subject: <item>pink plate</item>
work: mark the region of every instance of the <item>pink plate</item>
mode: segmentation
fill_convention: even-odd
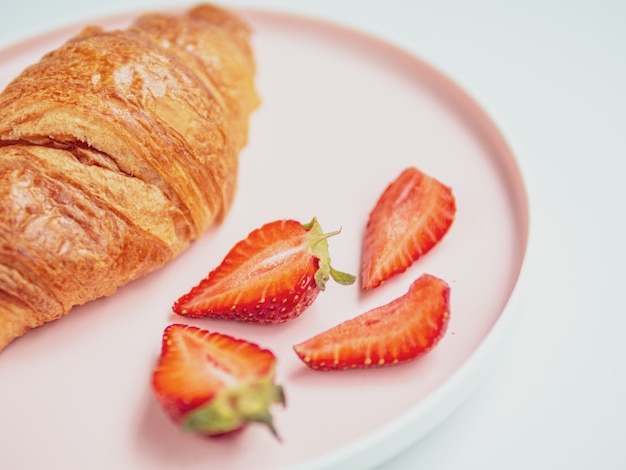
[[[423,436],[457,406],[476,384],[502,330],[503,317],[514,315],[529,231],[528,205],[522,176],[508,145],[483,110],[454,83],[419,59],[377,39],[337,25],[280,13],[246,10],[241,12],[253,26],[262,106],[253,118],[249,145],[241,156],[240,188],[232,211],[223,225],[214,228],[176,260],[159,271],[125,287],[115,295],[75,309],[69,316],[25,335],[0,354],[0,468],[137,469],[224,469],[341,468],[348,463],[362,468],[379,464]],[[273,410],[282,442],[277,442],[263,426],[252,426],[236,437],[212,441],[185,434],[171,424],[154,401],[150,387],[151,370],[158,355],[163,328],[182,319],[171,314],[170,305],[211,270],[234,243],[265,222],[287,217],[306,222],[316,215],[326,231],[342,228],[342,233],[329,241],[335,269],[359,273],[361,240],[368,213],[386,185],[406,167],[414,165],[452,187],[458,203],[457,218],[444,241],[402,275],[364,296],[357,286],[342,287],[332,283],[304,315],[290,323],[271,327],[220,321],[198,320],[188,323],[251,340],[274,351],[279,358],[278,380],[286,389],[287,407]],[[412,281],[425,272],[441,277],[451,285],[451,323],[443,340],[430,354],[412,363],[384,369],[323,373],[306,369],[290,347],[341,321],[388,302],[405,292]],[[0,86],[79,29],[73,27],[34,38],[0,51]],[[107,27],[128,25],[132,18],[128,15],[93,22]]]

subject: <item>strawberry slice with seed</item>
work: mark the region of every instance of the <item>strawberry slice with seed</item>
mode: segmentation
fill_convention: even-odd
[[[451,188],[414,167],[406,168],[385,190],[370,214],[365,232],[361,268],[361,287],[366,290],[375,288],[393,276],[403,272],[417,260],[431,250],[444,236],[450,228],[455,218],[456,204]]]
[[[253,231],[230,250],[220,265],[211,272],[196,286],[176,301],[173,307],[174,312],[182,316],[221,318],[261,323],[280,323],[298,317],[312,304],[331,277],[337,282],[344,285],[352,284],[355,280],[354,276],[334,270],[331,266],[327,239],[340,232],[324,233],[315,217],[310,223],[305,225],[293,220],[280,220],[269,223]]]
[[[446,331],[449,320],[449,304],[450,288],[443,280],[425,273],[413,283],[406,294],[383,306],[376,308],[337,325],[293,347],[297,355],[310,368],[318,370],[337,370],[357,368],[370,368],[393,365],[413,360],[430,351],[441,339]]]
[[[277,438],[270,411],[271,404],[285,404],[284,388],[274,383],[276,358],[272,352],[248,341],[182,324],[174,324],[167,327],[163,334],[161,356],[153,372],[152,387],[160,404],[173,421],[186,430],[210,437],[226,435],[244,429],[250,422],[264,423]]]

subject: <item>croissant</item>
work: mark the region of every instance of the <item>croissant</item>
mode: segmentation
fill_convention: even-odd
[[[239,153],[247,143],[249,116],[260,103],[254,85],[255,66],[248,25],[232,12],[204,3],[179,14],[147,13],[124,30],[106,31],[99,27],[88,27],[17,76],[0,95],[0,350],[29,330],[63,316],[75,306],[113,293],[121,286],[156,269],[180,254],[213,223],[221,221],[229,210],[236,191]]]

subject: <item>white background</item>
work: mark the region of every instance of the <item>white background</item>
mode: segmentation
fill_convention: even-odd
[[[528,263],[529,277],[526,306],[518,315],[490,373],[474,393],[446,421],[406,451],[384,465],[382,470],[483,468],[488,469],[626,469],[626,311],[621,296],[624,288],[626,191],[623,186],[626,162],[626,1],[530,0],[510,2],[492,0],[392,1],[322,0],[312,1],[260,0],[244,2],[220,2],[224,5],[265,7],[307,14],[358,28],[401,46],[431,63],[457,82],[489,112],[512,147],[526,176],[531,200],[532,240]],[[0,0],[0,48],[60,26],[109,14],[173,5],[155,0]]]

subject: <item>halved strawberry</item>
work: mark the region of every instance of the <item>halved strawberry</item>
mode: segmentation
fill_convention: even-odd
[[[448,231],[455,217],[456,209],[455,199],[450,188],[414,167],[410,167],[404,170],[384,191],[370,214],[365,233],[361,269],[361,284],[363,289],[373,289],[391,277],[404,271],[415,261],[434,247]]]
[[[188,317],[215,317],[265,323],[279,323],[295,318],[312,304],[330,277],[340,284],[348,285],[356,281],[354,276],[336,271],[330,265],[327,238],[339,232],[324,233],[315,218],[307,226],[293,220],[280,220],[269,223],[251,232],[247,238],[237,243],[226,256],[220,265],[188,293],[184,295],[175,302],[173,309],[177,314]]]
[[[274,383],[276,358],[273,353],[254,344],[244,340],[182,324],[174,324],[167,327],[163,334],[161,356],[152,376],[152,385],[157,398],[164,409],[172,419],[186,430],[209,436],[218,436],[241,430],[250,422],[264,423],[276,435],[269,409],[275,403],[285,404],[285,399],[282,387]]]
[[[303,342],[294,346],[295,352],[306,365],[316,370],[336,370],[352,368],[368,368],[392,365],[412,360],[431,350],[445,334],[449,320],[449,286],[442,280],[425,273],[411,285],[407,293],[388,304],[369,311],[342,323]]]

